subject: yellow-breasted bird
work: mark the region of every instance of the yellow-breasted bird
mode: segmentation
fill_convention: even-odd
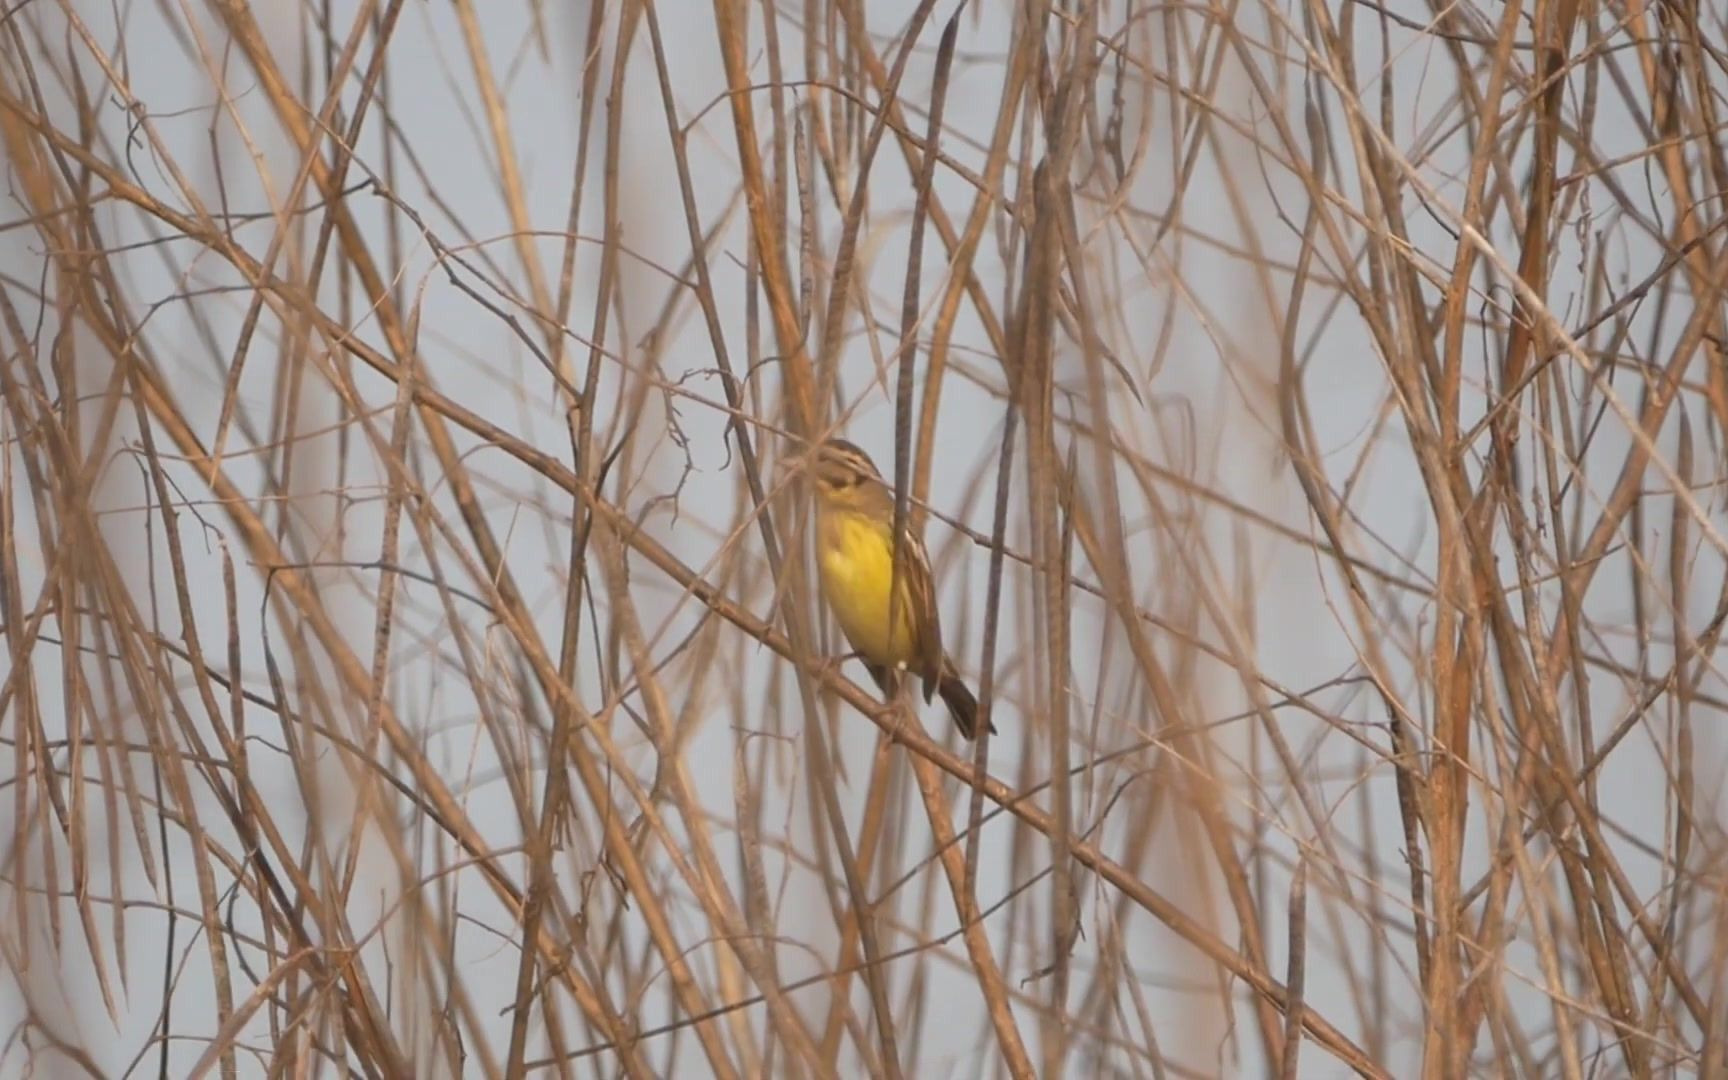
[[[809,467],[816,496],[817,518],[816,546],[822,591],[845,635],[880,687],[887,689],[889,669],[909,670],[922,678],[924,701],[939,692],[961,734],[969,740],[976,735],[977,701],[943,650],[932,572],[924,546],[916,537],[906,536],[896,574],[893,537],[894,495],[865,451],[844,440],[830,439],[817,446]],[[891,590],[899,592],[898,603],[891,602]]]

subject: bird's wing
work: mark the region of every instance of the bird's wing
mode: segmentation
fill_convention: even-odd
[[[943,657],[939,614],[928,553],[919,537],[907,536],[904,563],[900,570],[906,582],[906,596],[916,625],[918,661],[917,670],[923,681],[925,702],[930,701],[942,675]]]

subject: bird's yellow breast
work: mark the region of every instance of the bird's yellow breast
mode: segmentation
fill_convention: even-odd
[[[870,662],[896,667],[912,665],[918,657],[916,624],[904,566],[900,576],[901,599],[896,612],[897,633],[889,634],[890,590],[895,582],[892,547],[888,530],[879,527],[866,516],[841,510],[821,515],[818,560],[824,596],[852,647]]]

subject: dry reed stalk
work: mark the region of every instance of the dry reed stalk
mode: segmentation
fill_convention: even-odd
[[[10,208],[0,229],[0,758],[0,945],[9,1018],[0,1072],[191,1075],[1282,1075],[1710,1075],[1721,1070],[1728,958],[1719,822],[1728,541],[1718,516],[1727,391],[1723,14],[1704,5],[1265,3],[656,3],[135,5],[38,0],[0,10],[0,127]],[[855,680],[810,586],[803,492],[776,464],[838,430],[894,463],[896,518],[936,553],[946,637],[1000,733],[961,748],[908,702],[884,704]]]

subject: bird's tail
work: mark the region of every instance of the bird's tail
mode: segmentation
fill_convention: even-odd
[[[974,695],[951,665],[945,660],[937,689],[947,707],[956,726],[964,738],[970,740],[976,737],[978,704]],[[996,731],[993,722],[988,726],[993,735]]]

